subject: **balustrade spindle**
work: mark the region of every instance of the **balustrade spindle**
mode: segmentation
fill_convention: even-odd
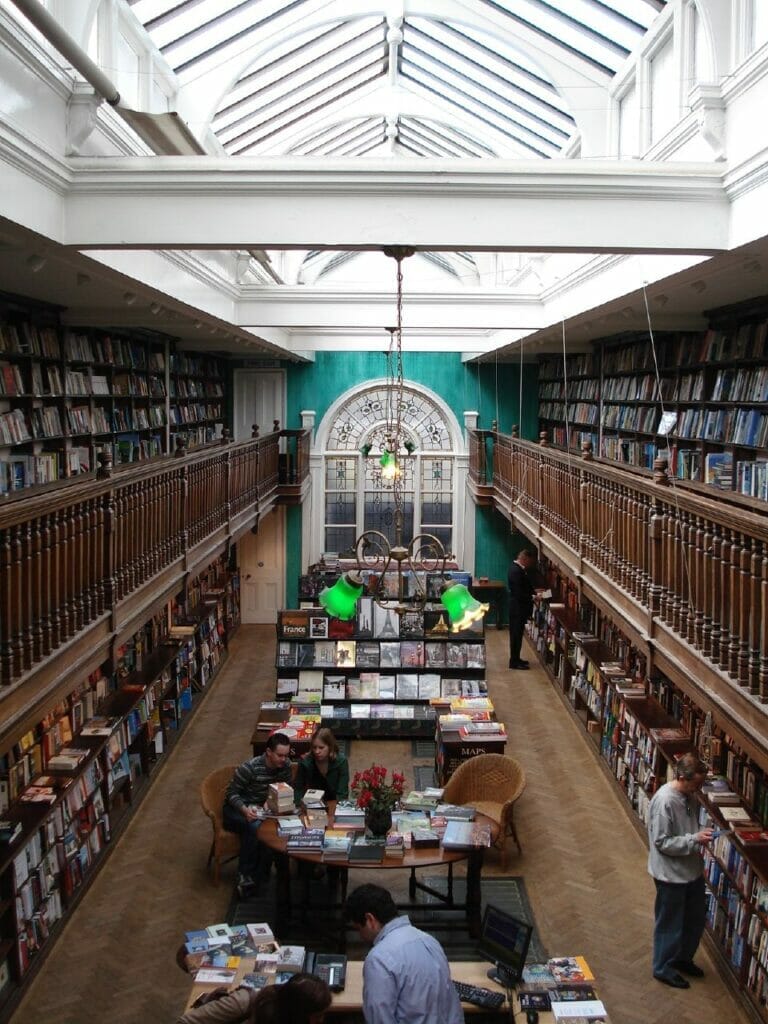
[[[693,575],[694,583],[693,588],[694,594],[695,610],[692,641],[700,651],[703,646],[703,634],[706,599],[704,591],[704,521],[699,517],[695,517],[694,538]]]
[[[723,634],[722,604],[723,600],[722,579],[723,549],[724,541],[721,528],[718,526],[713,530],[711,563],[712,567],[711,590],[712,624],[711,631],[712,647],[711,656],[714,663],[719,665]]]
[[[75,507],[72,525],[73,542],[72,547],[72,578],[73,582],[72,605],[73,632],[78,632],[83,629],[85,619],[83,597],[85,587],[84,532],[84,517],[82,504],[78,503]]]
[[[23,668],[28,669],[32,666],[34,659],[34,612],[32,587],[28,585],[33,569],[32,535],[31,520],[27,520],[20,528],[21,546],[21,566],[20,589],[19,597],[21,606],[21,639]]]
[[[21,595],[22,583],[22,551],[21,526],[15,525],[10,530],[11,563],[10,570],[11,588],[10,599],[11,619],[10,641],[12,653],[12,663],[19,672],[23,671],[24,665],[23,646],[22,642],[23,616]]]
[[[721,550],[721,560],[719,569],[720,577],[720,595],[721,599],[720,620],[719,667],[727,671],[729,662],[729,647],[732,624],[730,613],[732,609],[731,580],[731,556],[732,540],[731,531],[724,529]]]
[[[740,643],[741,600],[742,596],[741,585],[741,556],[742,546],[740,533],[733,531],[732,535],[731,552],[729,571],[730,603],[730,632],[726,668],[729,673],[736,678],[738,677],[738,658]]]
[[[738,643],[736,675],[741,686],[749,687],[750,625],[751,566],[751,540],[742,534],[739,555],[739,578],[738,582],[739,596]]]
[[[43,607],[42,558],[42,542],[41,519],[37,515],[30,523],[31,535],[31,562],[30,575],[28,583],[31,596],[32,612],[32,662],[36,663],[41,659],[43,652],[43,645],[42,622],[44,612]]]
[[[12,601],[13,592],[12,569],[12,562],[10,529],[0,531],[0,681],[4,684],[11,683],[16,673],[16,667],[13,656],[11,637],[13,628]]]
[[[50,654],[52,650],[52,631],[51,624],[52,602],[52,552],[51,547],[52,541],[51,526],[52,518],[51,514],[44,514],[41,518],[41,566],[40,577],[41,611],[40,623],[41,627],[41,652],[43,657]]]
[[[751,547],[749,571],[749,595],[748,599],[749,617],[749,625],[747,679],[750,692],[756,696],[760,693],[759,671],[760,667],[760,629],[762,616],[761,603],[761,582],[763,555],[763,545],[753,538],[751,542]]]
[[[764,545],[760,568],[760,592],[759,643],[760,649],[759,694],[762,703],[768,703],[768,550]]]

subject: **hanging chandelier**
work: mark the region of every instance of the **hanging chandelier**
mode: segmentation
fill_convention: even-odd
[[[394,544],[380,531],[371,528],[360,534],[355,541],[356,569],[343,574],[332,587],[326,587],[319,596],[319,602],[332,617],[349,620],[355,615],[357,601],[364,593],[363,573],[368,572],[368,593],[380,607],[398,612],[422,610],[429,600],[425,580],[427,573],[439,573],[443,578],[440,588],[440,602],[450,621],[452,632],[459,632],[487,614],[490,605],[477,602],[466,586],[446,576],[447,553],[439,538],[429,533],[416,534],[406,545],[403,541],[403,460],[412,456],[416,445],[403,432],[404,386],[402,356],[402,260],[415,254],[414,248],[397,246],[385,248],[383,254],[394,259],[397,266],[396,327],[389,328],[390,340],[387,355],[387,373],[384,441],[379,459],[381,479],[392,484]],[[387,573],[396,573],[396,588],[387,588],[386,583]],[[370,457],[372,445],[366,444],[360,450],[365,458]]]

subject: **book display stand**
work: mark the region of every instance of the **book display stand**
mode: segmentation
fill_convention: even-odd
[[[676,758],[694,749],[710,764],[716,779],[699,795],[701,827],[712,826],[723,831],[705,853],[708,936],[762,1020],[768,995],[768,830],[768,775],[718,722],[717,713],[708,716],[692,697],[657,671],[647,680],[645,653],[633,647],[617,625],[600,609],[583,598],[579,602],[576,584],[550,566],[550,585],[556,597],[536,607],[528,634],[562,699],[585,728],[600,761],[624,795],[639,830],[644,831],[650,798],[671,775]]]
[[[61,327],[55,309],[6,298],[0,301],[0,495],[98,469],[97,453],[108,451],[114,464],[134,462],[170,453],[181,440],[188,449],[220,438],[223,424],[224,368],[220,360],[176,351],[171,338],[145,331],[110,332]]]
[[[226,655],[226,643],[240,615],[236,579],[222,558],[189,584],[185,592],[117,646],[114,660],[99,667],[76,690],[60,699],[0,760],[0,816],[9,826],[10,841],[0,842],[0,1016],[7,1015],[19,999],[111,848],[111,841],[119,835],[150,786],[156,766],[176,740]]]
[[[356,618],[347,622],[330,618],[320,606],[280,611],[277,626],[277,702],[288,702],[292,713],[314,713],[340,737],[433,737],[435,730],[435,704],[463,696],[485,695],[485,644],[482,620],[457,635],[450,630],[444,608],[436,602],[401,613],[381,607],[365,595],[358,600]]]
[[[658,332],[654,335],[661,390],[659,395],[653,352],[646,333],[614,336],[597,341],[595,352],[568,356],[565,368],[561,359],[546,356],[539,363],[540,427],[558,447],[566,447],[566,403],[571,448],[590,442],[594,455],[652,470],[657,457],[668,459],[670,475],[768,502],[768,298],[710,311],[710,329],[700,333]]]

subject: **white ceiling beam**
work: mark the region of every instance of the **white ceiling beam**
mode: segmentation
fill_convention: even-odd
[[[73,181],[63,201],[62,243],[82,248],[378,249],[388,244],[410,244],[419,248],[516,251],[715,252],[728,247],[729,203],[722,186],[722,168],[706,163],[599,162],[562,160],[519,162],[479,160],[422,159],[405,167],[374,159],[355,161],[312,159],[270,161],[172,157],[72,159]],[[12,201],[0,198],[0,213],[13,218]]]

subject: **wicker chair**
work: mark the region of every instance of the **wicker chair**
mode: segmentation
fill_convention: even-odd
[[[460,805],[467,804],[474,806],[476,810],[490,818],[499,825],[499,832],[494,845],[501,851],[502,869],[507,870],[507,836],[512,835],[520,853],[522,849],[513,820],[514,805],[526,786],[525,772],[520,763],[512,758],[497,754],[480,754],[462,763],[450,778],[444,790],[444,802]]]
[[[214,884],[218,884],[219,880],[221,862],[239,856],[240,838],[238,834],[227,831],[223,826],[222,813],[225,791],[235,772],[235,766],[226,766],[211,772],[201,783],[201,798],[202,808],[211,821],[213,836],[207,863],[208,868],[214,862],[213,874]]]

